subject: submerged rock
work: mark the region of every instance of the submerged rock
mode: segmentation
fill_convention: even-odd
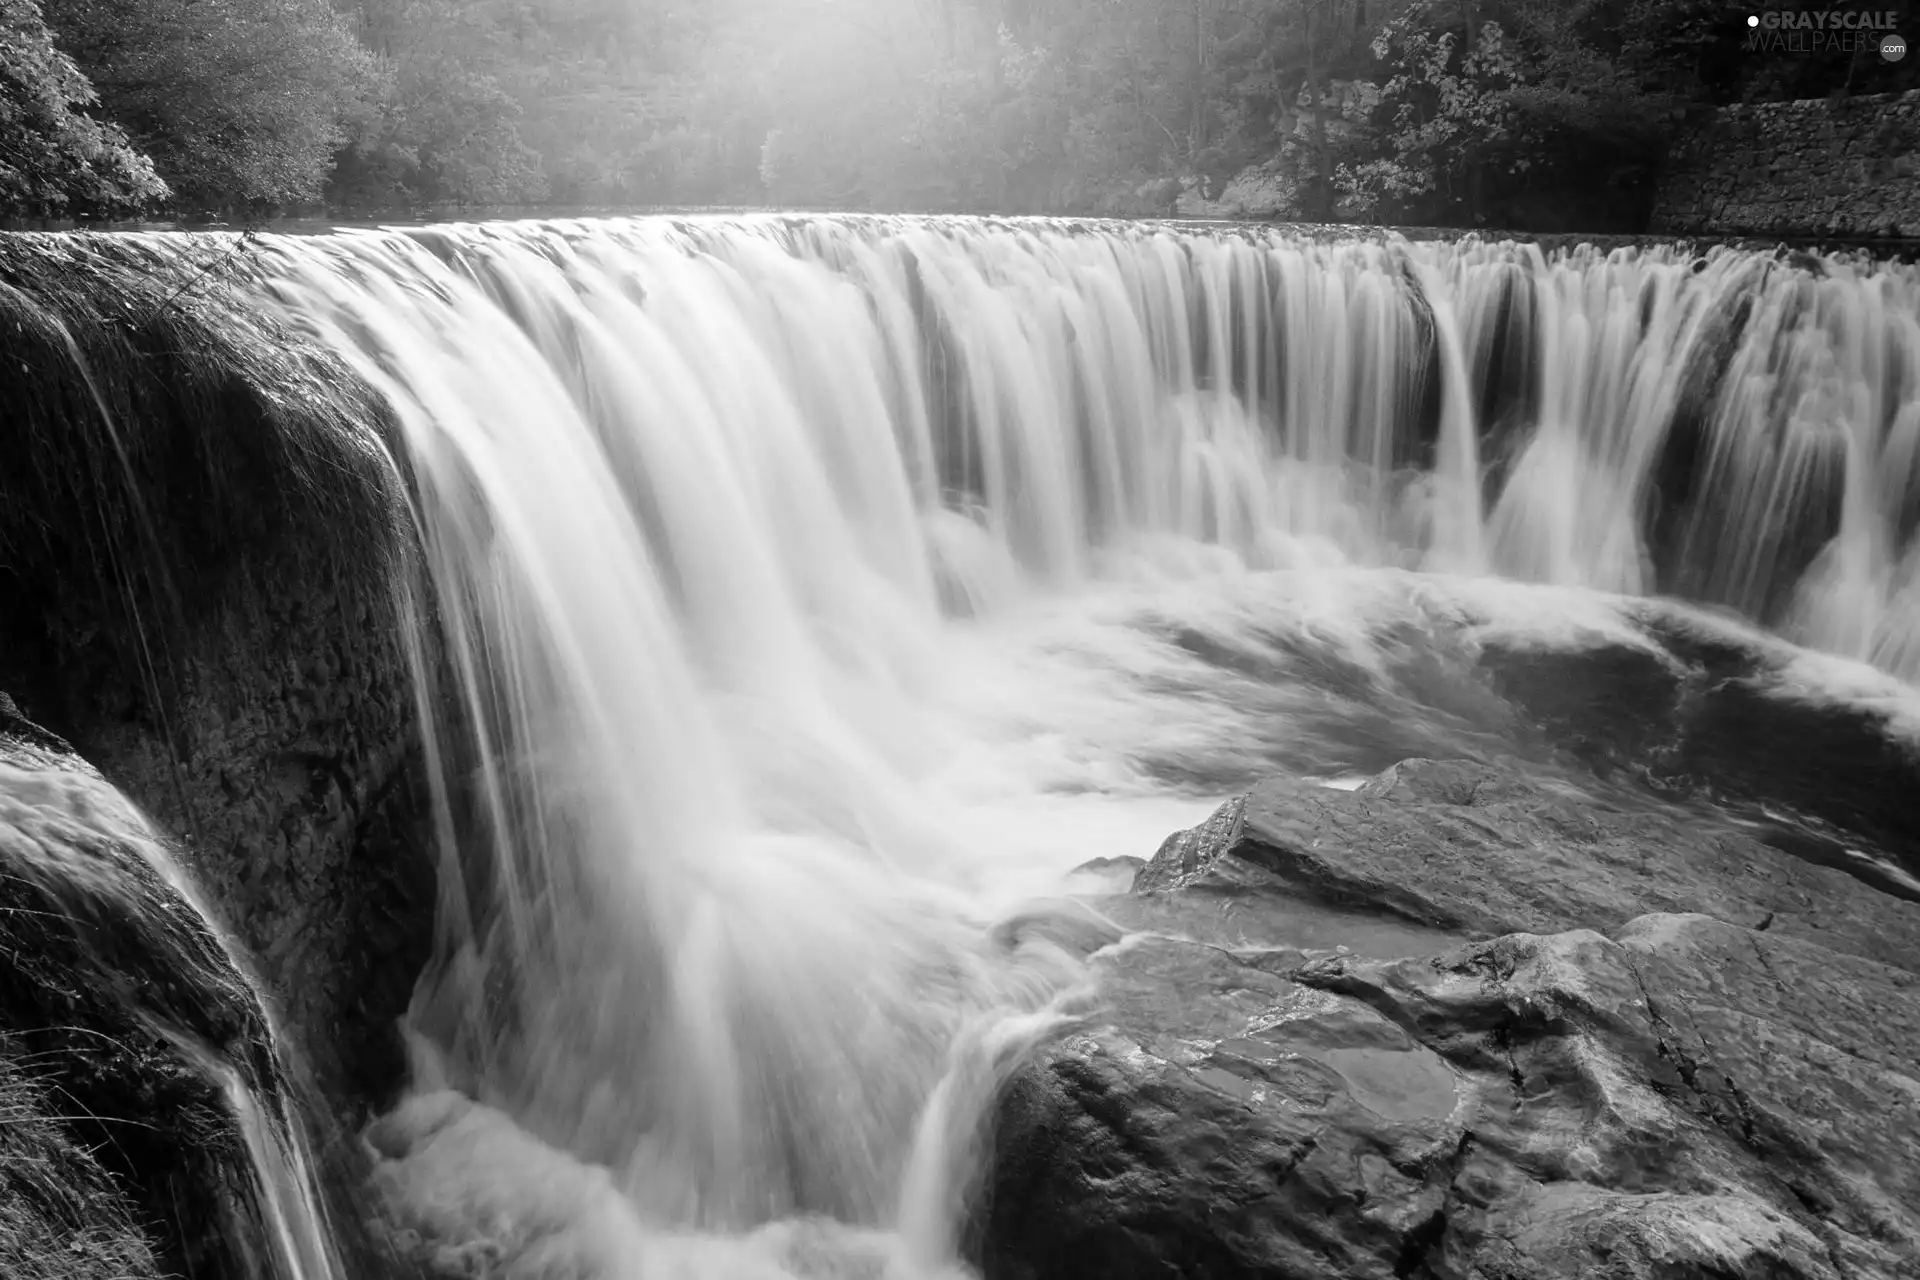
[[[1109,1000],[1099,1017],[1044,1051],[1004,1098],[980,1251],[989,1280],[1156,1276],[1355,1278],[1859,1279],[1920,1274],[1920,908],[1746,837],[1703,809],[1638,810],[1478,764],[1408,760],[1349,793],[1274,780],[1167,843],[1112,913],[1142,930],[1092,955]],[[1502,935],[1455,946],[1446,934]],[[1317,911],[1334,924],[1300,928]]]
[[[1920,740],[1911,687],[1841,660],[1810,653],[1737,624],[1663,601],[1635,601],[1623,607],[1624,619],[1647,640],[1643,646],[1601,638],[1571,649],[1520,643],[1488,643],[1477,662],[1497,692],[1523,716],[1531,737],[1594,770],[1643,780],[1664,794],[1697,797],[1749,818],[1767,839],[1865,876],[1879,887],[1920,900],[1920,808],[1910,798],[1920,783]],[[1849,848],[1871,852],[1897,870],[1890,876],[1847,854]]]

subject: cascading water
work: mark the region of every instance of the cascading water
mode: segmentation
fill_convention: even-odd
[[[492,1250],[512,1275],[949,1268],[979,1114],[1022,1047],[1070,1016],[1081,994],[1078,955],[1041,928],[991,930],[991,920],[1083,860],[1151,846],[1271,762],[1279,695],[1221,670],[1218,636],[1269,634],[1274,598],[1363,661],[1366,631],[1419,581],[1332,573],[1348,565],[1518,577],[1570,588],[1679,592],[1734,608],[1911,680],[1920,665],[1920,271],[1834,259],[1812,274],[1754,254],[1650,249],[1554,256],[1504,244],[1317,243],[1280,233],[933,219],[733,217],[452,227],[267,241],[263,287],[283,317],[340,351],[397,409],[426,557],[418,659],[445,853],[440,954],[415,996],[420,1093],[371,1134],[397,1212],[431,1248]]]
[[[216,1274],[245,1274],[267,1280],[346,1280],[306,1134],[266,1008],[212,915],[151,824],[120,794],[83,764],[0,737],[0,861],[10,882],[30,888],[36,907],[13,905],[5,910],[57,922],[42,928],[73,937],[72,967],[61,980],[99,988],[132,1027],[140,1028],[205,1082],[226,1113],[224,1128],[237,1140],[236,1167],[227,1167],[213,1133],[197,1175],[223,1186],[198,1188],[228,1220],[217,1228],[232,1256],[208,1264]],[[139,1053],[130,1033],[124,1040],[95,1031],[112,1049],[89,1044],[82,1076],[98,1088],[120,1068],[119,1056]],[[148,1065],[147,1097],[179,1098],[154,1087],[164,1073]],[[143,1124],[142,1120],[107,1112],[94,1122]],[[210,1224],[203,1221],[175,1224],[193,1233],[207,1230]],[[163,1188],[134,1187],[148,1196]]]

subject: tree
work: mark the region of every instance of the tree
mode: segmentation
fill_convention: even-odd
[[[43,216],[67,212],[106,213],[132,210],[164,199],[169,192],[148,159],[134,150],[120,129],[93,119],[84,111],[98,100],[92,86],[70,59],[55,48],[37,0],[0,0],[0,210]]]
[[[1388,74],[1381,88],[1379,154],[1340,168],[1336,180],[1349,204],[1370,216],[1444,223],[1534,225],[1574,209],[1591,226],[1596,216],[1628,230],[1642,217],[1652,171],[1660,158],[1673,103],[1667,96],[1643,91],[1635,76],[1595,44],[1591,23],[1603,10],[1599,4],[1543,0],[1447,5],[1440,0],[1417,0],[1377,36],[1373,48]],[[1486,17],[1469,42],[1467,20]]]
[[[382,77],[366,111],[353,123],[333,180],[333,195],[361,205],[515,204],[540,200],[547,193],[538,158],[518,132],[523,105],[510,86],[515,73],[513,19],[520,16],[520,6],[495,2],[460,3],[455,0],[359,0],[362,31],[382,56]]]
[[[46,0],[46,18],[58,41],[98,89],[102,111],[136,140],[183,203],[205,209],[317,202],[347,120],[359,110],[374,82],[374,61],[326,0]]]

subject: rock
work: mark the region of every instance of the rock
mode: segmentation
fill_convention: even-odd
[[[1068,889],[1077,892],[1125,892],[1138,874],[1146,865],[1146,859],[1132,856],[1097,857],[1077,866],[1067,873],[1065,879]]]
[[[1116,1002],[1111,1021],[1062,1041],[1016,1085],[999,1114],[993,1195],[986,1222],[986,1270],[992,1278],[1390,1274],[1403,1237],[1439,1204],[1459,1137],[1454,1076],[1436,1055],[1359,1001],[1330,998],[1210,946],[1155,938],[1098,961]],[[1375,1122],[1363,1099],[1394,1119]],[[1355,1202],[1356,1177],[1372,1188]]]
[[[1052,1047],[1007,1096],[991,1200],[982,1218],[985,1269],[992,1280],[1193,1275],[1232,1277],[1607,1277],[1611,1280],[1750,1277],[1865,1280],[1913,1274],[1920,1257],[1920,981],[1909,971],[1695,915],[1649,915],[1625,923],[1612,939],[1590,930],[1510,935],[1427,959],[1297,958],[1148,938],[1100,954],[1114,1002],[1102,1021]]]
[[[1746,628],[1663,602],[1637,601],[1625,606],[1626,620],[1651,643],[1645,648],[1601,640],[1572,650],[1514,643],[1490,643],[1482,647],[1476,663],[1499,695],[1526,716],[1547,746],[1567,752],[1582,768],[1650,782],[1660,793],[1690,795],[1733,809],[1765,830],[1763,837],[1869,878],[1888,892],[1919,894],[1845,856],[1847,846],[1874,851],[1888,863],[1920,874],[1920,809],[1910,799],[1920,780],[1920,737],[1896,720],[1898,704],[1913,694],[1892,678],[1824,670],[1846,664],[1817,657]]]
[[[0,681],[28,716],[69,743],[169,833],[221,917],[242,939],[321,1084],[345,1111],[383,1102],[405,1073],[395,1028],[430,944],[434,883],[412,682],[389,574],[408,534],[382,433],[392,426],[382,398],[340,361],[224,288],[182,291],[174,260],[126,237],[41,243],[0,237],[10,359],[0,363],[0,547]]]
[[[271,1273],[269,1211],[257,1193],[249,1140],[222,1084],[195,1057],[216,1060],[259,1100],[264,1114],[320,1110],[284,1071],[264,1007],[200,911],[167,869],[148,855],[160,846],[147,822],[99,774],[5,704],[0,706],[0,992],[0,1174],[0,1274],[12,1276],[177,1274],[204,1280],[247,1280]],[[383,1275],[377,1259],[357,1256],[359,1242],[342,1237],[362,1276]]]
[[[137,819],[84,763],[40,745],[49,737],[14,717],[0,732],[0,933],[9,962],[0,973],[0,1081],[27,1072],[42,1088],[36,1096],[9,1095],[44,1143],[93,1153],[78,1201],[91,1207],[67,1228],[76,1247],[119,1220],[167,1224],[164,1236],[139,1240],[142,1251],[198,1275],[246,1275],[246,1260],[228,1252],[245,1150],[218,1089],[184,1061],[146,1018],[168,1021],[208,1044],[244,1049],[267,1039],[265,1023],[243,997],[245,981],[230,971],[187,907],[115,833],[130,835]],[[42,1107],[50,1095],[64,1105]]]
[[[1763,842],[1710,804],[1664,800],[1635,783],[1524,774],[1491,763],[1404,760],[1350,792],[1275,778],[1165,842],[1127,895],[1101,905],[1132,936],[1088,950],[1107,1002],[1099,1013],[1042,1054],[1005,1095],[979,1238],[988,1280],[1169,1275],[1494,1280],[1603,1276],[1610,1280],[1871,1280],[1920,1274],[1920,906]],[[1664,695],[1587,706],[1562,684],[1561,713],[1631,754],[1648,752]]]
[[[1650,218],[1653,232],[1810,236],[1856,228],[1910,228],[1920,217],[1920,198],[1913,183],[1898,181],[1900,161],[1913,153],[1920,131],[1914,122],[1920,91],[1728,106],[1687,124],[1665,167]]]
[[[1709,811],[1691,811],[1560,780],[1536,781],[1489,764],[1414,759],[1392,767],[1350,793],[1278,778],[1225,805],[1207,824],[1169,840],[1135,881],[1135,893],[1238,897],[1251,903],[1301,901],[1397,918],[1421,926],[1484,936],[1516,931],[1552,933],[1572,928],[1615,929],[1641,914],[1699,912],[1901,968],[1920,970],[1920,911],[1839,870],[1810,863],[1753,838]]]

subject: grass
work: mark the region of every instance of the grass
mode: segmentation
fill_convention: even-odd
[[[0,1040],[0,1272],[13,1280],[139,1280],[162,1273],[131,1207],[107,1172],[63,1127],[45,1090],[9,1056]]]

